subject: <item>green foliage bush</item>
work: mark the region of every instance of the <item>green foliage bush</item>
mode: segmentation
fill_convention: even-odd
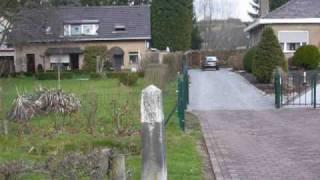
[[[274,33],[273,29],[271,27],[267,27],[263,32],[261,40],[257,48],[256,55],[256,57],[253,63],[253,72],[259,83],[270,83],[272,79],[274,69],[278,66],[282,67],[283,71],[287,71],[287,63],[277,38]]]
[[[27,77],[33,77],[35,75],[33,73],[29,72],[24,72],[23,75]]]
[[[103,74],[97,73],[90,73],[90,79],[102,79],[103,78]]]
[[[320,54],[319,50],[316,46],[312,45],[307,45],[301,47],[295,52],[292,63],[295,67],[296,66],[306,69],[311,70],[318,68],[320,61]]]
[[[35,74],[35,78],[39,80],[57,80],[58,78],[58,72],[41,72],[43,73],[39,73]],[[73,73],[69,72],[61,72],[60,77],[62,79],[72,79],[73,77]]]
[[[113,79],[120,78],[122,76],[124,76],[128,74],[129,73],[131,72],[121,71],[119,72],[107,72],[106,75],[107,78],[113,78],[111,79],[115,78]]]
[[[127,86],[134,86],[137,82],[139,78],[138,74],[136,73],[123,73],[119,78],[120,83],[121,83]]]
[[[252,73],[252,68],[254,60],[256,56],[257,49],[258,48],[254,47],[250,49],[249,50],[245,55],[243,59],[244,68],[247,72]]]
[[[108,51],[107,47],[103,46],[88,46],[84,51],[84,64],[83,68],[85,71],[92,72],[96,72],[96,59],[99,55],[102,60],[103,60],[107,59],[108,55]]]

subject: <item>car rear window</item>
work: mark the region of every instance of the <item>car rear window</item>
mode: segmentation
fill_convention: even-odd
[[[215,57],[207,57],[206,61],[217,61],[217,58]]]

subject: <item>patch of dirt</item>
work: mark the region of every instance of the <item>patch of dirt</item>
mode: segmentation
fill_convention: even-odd
[[[256,79],[253,75],[253,74],[246,72],[237,72],[253,85],[258,89],[266,93],[267,94],[273,94],[274,92],[274,85],[272,84],[264,84],[258,83]]]
[[[210,163],[210,158],[206,144],[203,136],[201,131],[201,127],[198,117],[190,113],[186,113],[186,129],[191,129],[200,133],[201,133],[201,137],[197,144],[197,148],[200,153],[201,159],[202,157],[203,169],[202,167],[203,172],[204,180],[214,180],[216,179],[214,173],[211,162]]]

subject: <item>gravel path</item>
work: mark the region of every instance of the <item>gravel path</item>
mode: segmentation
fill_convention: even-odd
[[[241,76],[235,73],[229,71],[225,69],[223,69],[219,71],[209,71],[191,70],[190,73],[191,80],[190,93],[190,103],[189,110],[234,110],[257,109],[255,110],[264,109],[274,109],[274,100],[273,96],[265,95],[248,82]]]
[[[238,74],[226,70],[201,72],[193,69],[190,73],[191,78],[190,97],[190,103],[189,110],[192,110],[201,119],[201,124],[211,161],[217,180],[320,180],[320,111],[311,109],[289,109],[275,110],[273,96],[266,96],[249,83]]]

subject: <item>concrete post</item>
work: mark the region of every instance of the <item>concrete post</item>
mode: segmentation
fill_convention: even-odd
[[[96,73],[100,73],[100,56],[97,56],[96,59]]]
[[[125,160],[125,156],[120,154],[119,155],[115,155],[112,159],[112,180],[126,180],[126,175]]]
[[[142,180],[167,180],[166,150],[165,143],[165,130],[163,109],[162,98],[162,93],[160,89],[153,85],[152,85],[143,90],[142,95],[141,103],[142,123],[142,171]]]

